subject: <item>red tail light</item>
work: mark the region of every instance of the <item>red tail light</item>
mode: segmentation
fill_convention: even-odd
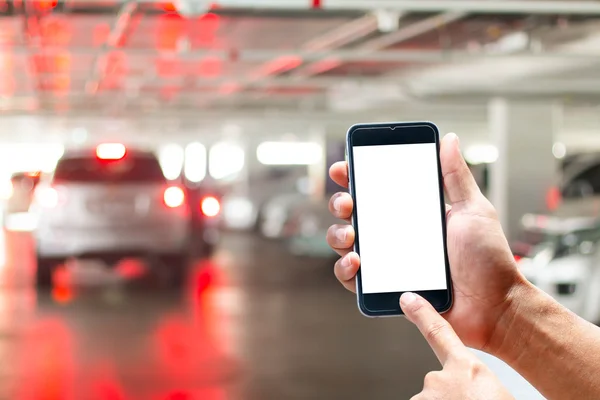
[[[517,263],[518,262],[522,259],[522,257],[518,255],[514,255],[514,259]]]
[[[60,196],[58,190],[54,188],[50,187],[44,187],[46,188],[41,188],[35,192],[35,199],[37,203],[41,206],[45,208],[54,208],[58,206],[60,201]]]
[[[182,188],[175,186],[173,186],[166,189],[164,193],[164,204],[171,208],[175,208],[179,207],[183,205],[185,201],[185,194]]]
[[[208,217],[213,217],[217,216],[220,212],[221,207],[219,200],[212,196],[207,196],[201,200],[201,210],[204,215]]]

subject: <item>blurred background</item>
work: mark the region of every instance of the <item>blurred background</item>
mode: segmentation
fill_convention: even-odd
[[[331,271],[335,258],[325,243],[326,229],[334,222],[327,209],[327,198],[340,189],[327,178],[328,165],[344,157],[345,132],[353,122],[431,120],[444,132],[458,132],[463,152],[483,190],[498,209],[518,263],[529,279],[584,318],[600,323],[600,62],[600,1],[505,0],[221,0],[138,1],[114,0],[0,0],[0,188],[2,225],[0,255],[0,397],[8,399],[302,399],[409,398],[421,389],[423,376],[439,364],[417,331],[403,319],[369,320],[359,315],[353,296],[338,285]],[[480,354],[519,398],[540,398],[521,378],[496,359]]]

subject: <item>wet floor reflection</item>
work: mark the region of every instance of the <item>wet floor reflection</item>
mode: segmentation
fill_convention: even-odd
[[[31,400],[193,399],[212,400],[239,399],[344,399],[368,396],[379,399],[408,398],[419,389],[426,370],[437,365],[435,359],[413,327],[399,320],[369,320],[359,315],[352,296],[335,284],[329,260],[303,260],[289,258],[278,245],[242,236],[231,236],[212,260],[201,260],[196,263],[187,286],[180,291],[169,289],[135,260],[127,261],[114,270],[78,265],[67,266],[58,272],[53,291],[37,294],[32,286],[34,264],[31,238],[21,232],[7,236],[7,262],[0,270],[0,356],[3,360],[0,370],[0,398]]]

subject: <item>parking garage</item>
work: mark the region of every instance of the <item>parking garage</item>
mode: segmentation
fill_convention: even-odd
[[[600,167],[600,3],[593,1],[470,1],[302,0],[252,1],[0,0],[0,190],[3,226],[0,247],[0,399],[300,399],[409,398],[421,390],[425,373],[438,368],[436,357],[417,330],[404,318],[366,319],[357,310],[356,297],[338,284],[332,270],[337,257],[325,240],[328,227],[337,222],[328,209],[329,197],[342,189],[328,178],[329,165],[344,159],[346,130],[356,122],[433,121],[443,133],[458,133],[463,155],[483,192],[495,206],[517,262],[529,280],[588,321],[600,322],[600,274],[598,270]],[[519,400],[543,398],[525,380],[498,359],[476,352]]]

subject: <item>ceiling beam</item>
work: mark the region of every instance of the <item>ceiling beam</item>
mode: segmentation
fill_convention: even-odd
[[[219,6],[225,8],[242,8],[258,10],[264,9],[271,10],[275,9],[284,10],[307,10],[317,8],[321,10],[342,10],[365,11],[382,9],[406,12],[464,12],[469,13],[539,15],[600,15],[600,3],[594,1],[560,0],[522,0],[518,1],[496,0],[489,1],[473,0],[371,0],[322,0],[319,7],[315,7],[312,2],[305,0],[219,0]],[[140,3],[161,3],[165,0],[136,0]],[[85,4],[89,0],[75,0],[75,2]]]
[[[399,29],[368,41],[359,46],[359,50],[366,51],[377,51],[396,44],[412,39],[446,24],[450,23],[463,18],[468,14],[465,13],[446,13],[423,19],[417,22],[404,26]],[[293,74],[297,76],[306,77],[326,72],[335,68],[342,64],[343,60],[338,59],[333,55],[303,66]]]
[[[329,51],[340,48],[378,31],[378,21],[376,16],[372,14],[368,14],[347,23],[310,40],[300,47],[302,51],[312,52],[321,51]],[[251,71],[233,86],[236,92],[242,91],[248,85],[259,80],[268,79],[284,72],[288,72],[297,68],[304,62],[304,59],[288,58],[289,62],[286,63],[280,56],[272,60],[265,63]],[[233,92],[229,92],[226,94],[232,94]]]
[[[108,73],[109,56],[111,51],[117,47],[125,35],[130,24],[132,16],[138,5],[135,0],[126,2],[122,7],[115,19],[110,32],[102,46],[94,61],[90,77],[85,85],[86,90],[88,94],[95,94],[98,90],[102,82],[106,77]]]
[[[260,49],[248,49],[233,53],[225,50],[207,50],[191,51],[187,53],[163,52],[152,49],[123,48],[128,56],[151,57],[171,59],[176,61],[177,59],[188,60],[202,59],[208,56],[231,62],[260,62],[269,61],[277,57],[296,57],[308,61],[316,61],[321,60],[329,56],[344,62],[360,62],[437,63],[486,59],[530,59],[546,61],[560,59],[583,60],[600,60],[600,51],[572,51],[534,52],[528,51],[508,54],[500,52],[482,51],[440,50],[405,50],[371,51],[358,49],[321,51],[291,51]],[[98,54],[98,50],[85,47],[63,47],[57,48],[45,47],[41,49],[34,49],[34,54],[54,55],[69,52],[71,56]],[[20,46],[9,50],[16,55],[24,55],[31,54],[32,49]]]
[[[352,0],[322,0],[319,7],[315,7],[312,2],[305,0],[219,0],[219,12],[223,11],[240,9],[254,12],[279,10],[284,11],[303,11],[319,9],[315,11],[346,11],[361,12],[376,10],[389,10],[403,12],[423,13],[428,12],[434,13],[459,12],[473,14],[544,15],[557,15],[600,16],[600,3],[595,1],[563,0],[523,0],[519,1],[497,0],[482,1],[478,0]],[[98,0],[57,0],[69,4],[70,9],[76,9],[80,7],[98,7]],[[165,0],[132,0],[139,4],[165,3]],[[199,13],[206,11],[201,7],[197,7]],[[121,5],[130,0],[120,0]],[[191,0],[196,2],[203,3],[199,0]]]
[[[411,82],[398,77],[388,77],[377,78],[356,76],[352,77],[338,77],[334,76],[322,77],[313,77],[303,80],[283,76],[273,78],[267,81],[257,81],[249,84],[249,88],[266,89],[327,89],[341,85],[354,87],[358,89],[372,85],[377,87],[394,86],[411,87]],[[530,88],[535,91],[540,90],[551,92],[559,92],[572,90],[584,92],[600,92],[600,79],[587,79],[575,78],[571,79],[557,78],[542,78],[540,79],[530,79],[526,82],[513,83],[509,85],[500,85],[495,82],[488,82],[484,84],[478,84],[478,91],[502,90],[502,88],[511,88],[526,91]],[[189,80],[183,77],[162,79],[158,77],[151,82],[140,87],[140,91],[149,90],[160,90],[167,86],[171,88],[175,87],[185,94],[194,94],[195,90],[189,90]],[[446,80],[437,81],[433,79],[426,82],[420,82],[414,86],[415,89],[422,88],[434,88],[438,91],[452,91],[471,90],[470,86],[465,90],[466,84],[459,82],[450,82]],[[193,81],[198,93],[204,93],[208,89],[218,89],[224,84],[231,80],[227,78],[213,79],[203,78],[198,78]],[[105,91],[109,93],[122,92],[119,88]],[[16,93],[15,95],[34,93],[33,91]]]
[[[407,12],[458,12],[488,14],[555,15],[600,15],[600,2],[590,1],[524,0],[516,1],[498,0],[492,1],[470,0],[372,0],[366,2],[362,0],[325,0],[323,5],[324,9],[364,9],[366,4],[371,9],[380,9],[395,10]],[[262,3],[275,3],[275,0],[260,2]]]

